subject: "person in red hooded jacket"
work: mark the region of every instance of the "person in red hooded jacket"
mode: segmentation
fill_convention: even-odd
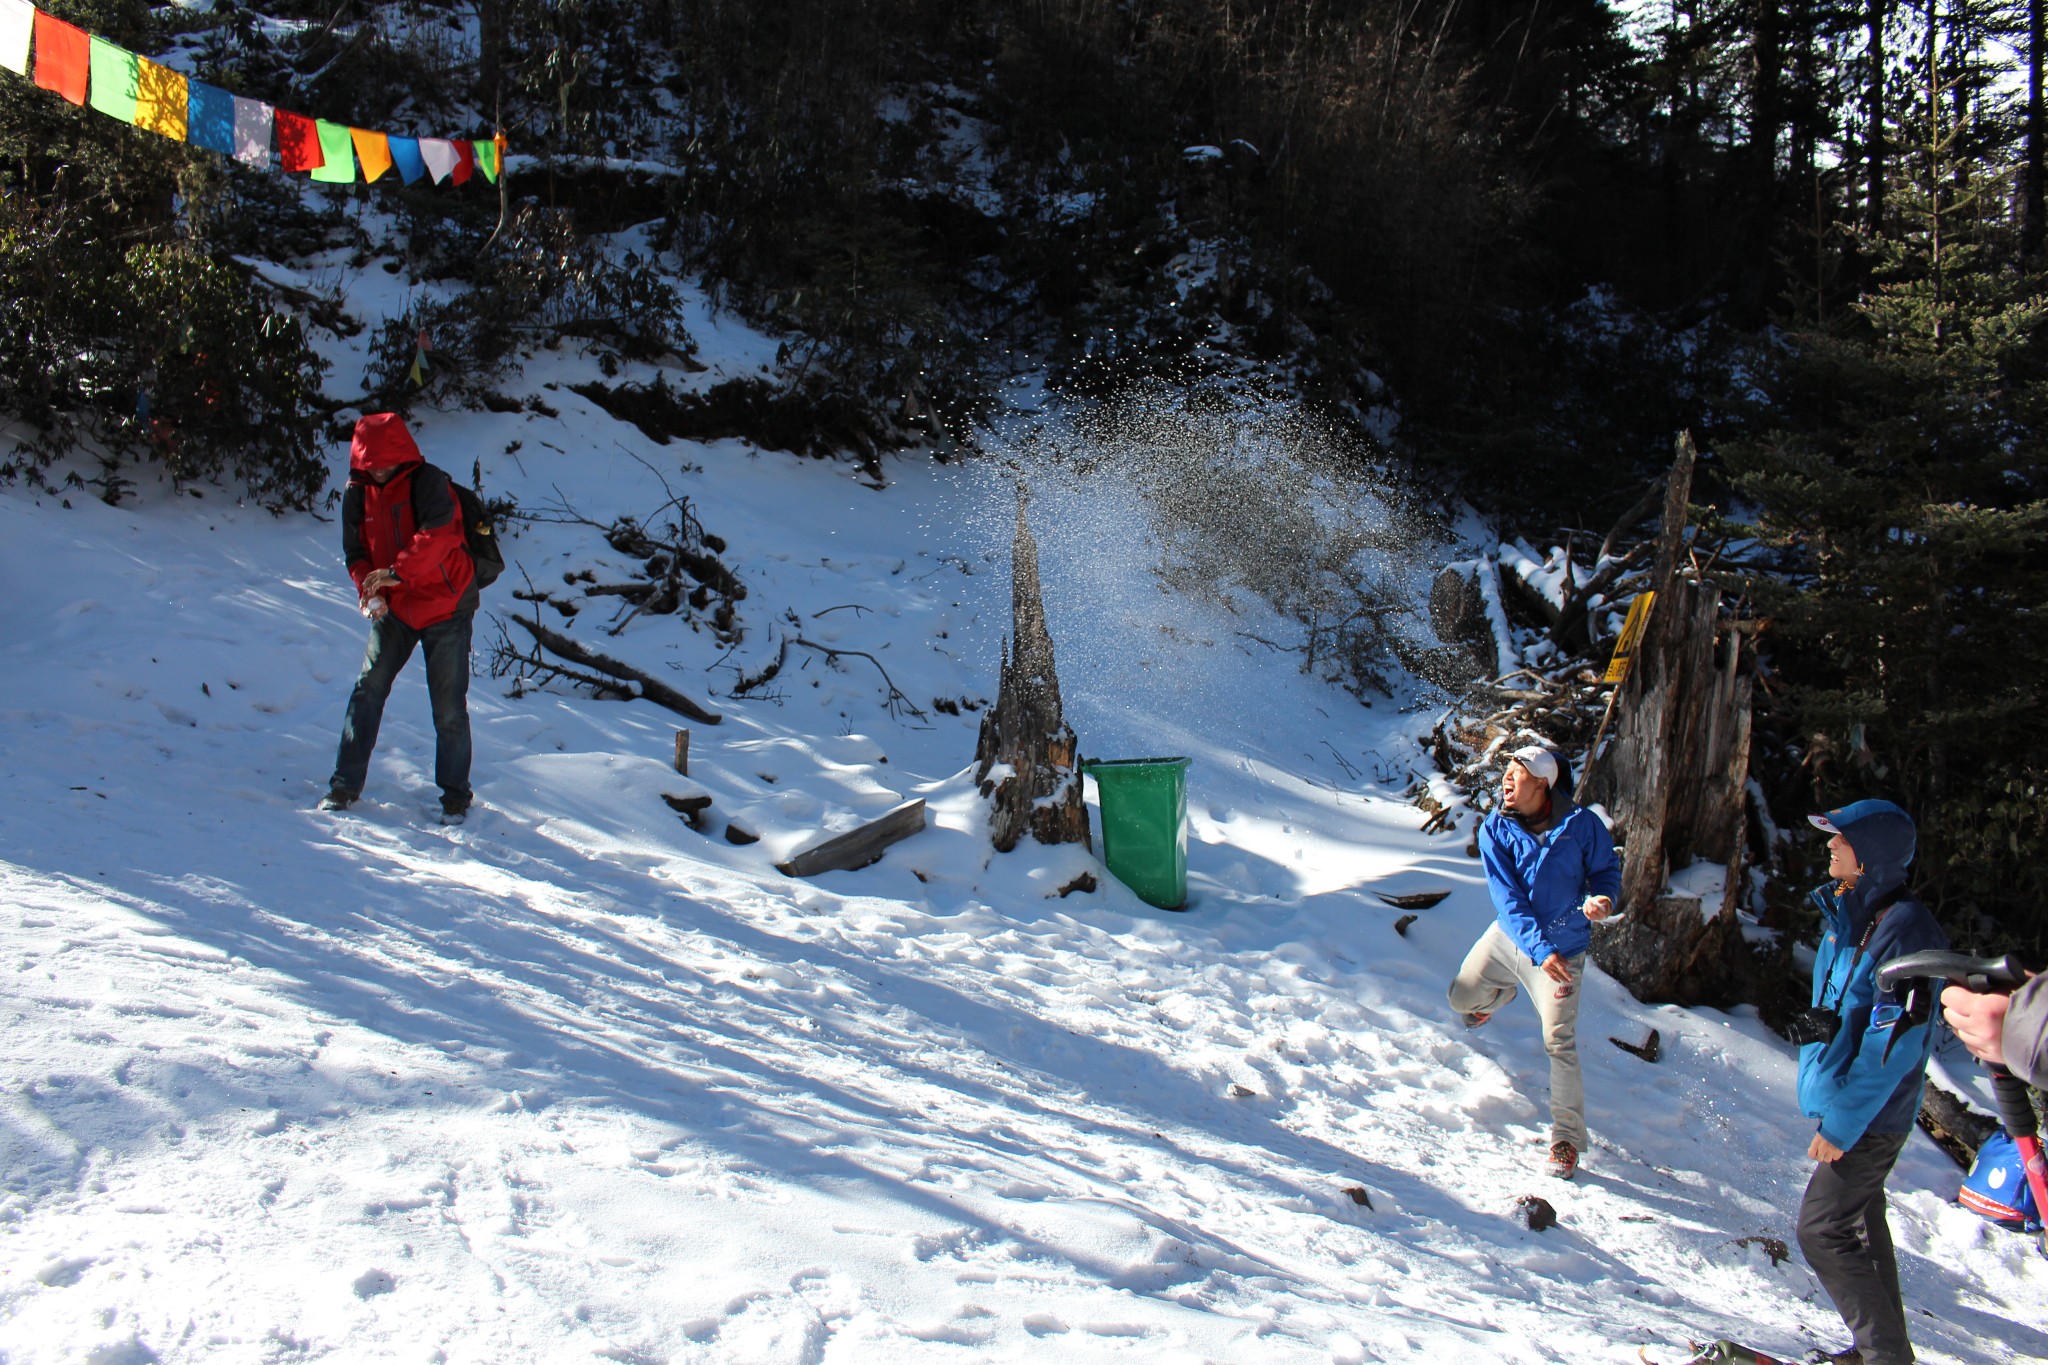
[[[466,702],[473,617],[479,599],[455,494],[446,474],[427,464],[398,414],[377,412],[359,419],[352,439],[350,475],[342,501],[342,531],[345,562],[372,628],[364,662],[350,697],[335,767],[322,809],[345,809],[361,796],[390,688],[416,647],[423,649],[437,742],[435,779],[442,792],[443,820],[459,823],[470,805],[471,732]]]

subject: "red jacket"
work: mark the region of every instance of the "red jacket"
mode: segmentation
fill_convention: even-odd
[[[377,412],[358,420],[352,441],[350,478],[343,497],[342,520],[345,561],[360,594],[366,577],[375,569],[393,568],[401,582],[382,593],[392,613],[409,628],[423,631],[477,605],[473,566],[459,519],[459,507],[446,474],[427,464],[398,414]],[[370,477],[371,471],[394,467],[398,472],[381,485]]]

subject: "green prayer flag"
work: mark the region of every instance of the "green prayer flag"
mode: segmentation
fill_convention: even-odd
[[[135,54],[94,35],[90,43],[90,104],[97,111],[126,123],[133,124],[137,113],[137,94],[140,76],[139,58]]]
[[[492,183],[496,183],[499,177],[498,150],[495,140],[480,140],[473,141],[477,169]]]
[[[349,126],[318,119],[316,125],[320,144],[325,163],[311,172],[311,180],[332,183],[352,183],[356,180],[354,147]]]

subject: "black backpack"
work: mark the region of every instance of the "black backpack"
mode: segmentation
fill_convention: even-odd
[[[466,546],[474,565],[474,585],[479,591],[493,583],[503,572],[505,563],[490,515],[482,501],[472,489],[455,481],[443,471],[429,464],[426,468],[433,469],[447,480],[458,509]],[[412,484],[416,524],[418,519],[417,498],[419,483],[416,478]]]

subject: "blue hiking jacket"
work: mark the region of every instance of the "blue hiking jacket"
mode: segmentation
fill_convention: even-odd
[[[1902,894],[1884,911],[1860,956],[1857,951],[1881,901],[1903,886],[1917,838],[1911,817],[1889,801],[1861,801],[1828,816],[1850,844],[1864,870],[1853,889],[1838,897],[1831,882],[1815,889],[1810,898],[1822,914],[1823,934],[1814,969],[1811,1004],[1839,1010],[1842,1024],[1832,1042],[1806,1044],[1799,1053],[1798,1096],[1802,1113],[1819,1120],[1819,1134],[1845,1152],[1867,1133],[1908,1133],[1914,1125],[1935,1036],[1931,1019],[1910,1027],[1893,1042],[1903,1014],[1904,994],[1878,993],[1875,979],[1882,964],[1909,953],[1949,946],[1928,908],[1909,894]]]
[[[1580,909],[1588,895],[1620,896],[1621,869],[1609,831],[1596,814],[1573,804],[1568,793],[1553,791],[1553,824],[1539,836],[1500,808],[1487,817],[1480,830],[1481,859],[1500,928],[1538,965],[1554,953],[1570,958],[1587,951],[1592,926]]]

